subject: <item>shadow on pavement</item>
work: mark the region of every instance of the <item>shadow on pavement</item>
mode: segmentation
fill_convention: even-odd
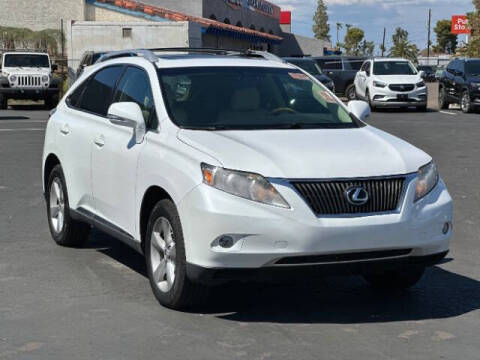
[[[29,117],[25,116],[0,116],[0,121],[11,120],[26,120],[30,119]]]
[[[44,104],[33,104],[31,105],[10,105],[10,109],[12,110],[23,111],[36,111],[47,110]]]
[[[445,270],[436,266],[428,269],[422,281],[415,287],[407,291],[385,293],[373,290],[359,276],[339,277],[329,277],[297,283],[284,284],[244,283],[236,282],[212,288],[209,301],[195,312],[213,315],[225,320],[245,322],[294,323],[325,323],[348,324],[438,319],[454,317],[480,309],[480,281]],[[111,237],[95,231],[87,247],[95,249],[146,277],[146,270],[143,256]]]

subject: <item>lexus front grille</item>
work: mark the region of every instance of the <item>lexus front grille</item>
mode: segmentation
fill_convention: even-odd
[[[396,210],[399,206],[406,180],[405,176],[385,178],[359,179],[335,180],[322,180],[314,181],[292,180],[291,183],[317,216],[318,215],[334,215],[390,212]],[[358,197],[361,201],[354,202],[348,197],[354,195],[357,189],[361,190]]]

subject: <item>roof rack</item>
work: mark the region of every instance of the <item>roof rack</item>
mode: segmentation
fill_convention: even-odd
[[[200,48],[178,47],[174,47],[172,48],[162,48],[140,49],[125,50],[108,52],[99,58],[95,63],[100,63],[109,60],[125,57],[143,57],[150,62],[154,62],[158,61],[159,57],[156,53],[187,53],[206,54],[230,56],[234,56],[254,58],[260,58],[272,61],[285,62],[277,56],[266,51],[248,50],[221,49],[213,48]]]

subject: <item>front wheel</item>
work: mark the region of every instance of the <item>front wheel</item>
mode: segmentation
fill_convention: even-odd
[[[403,268],[396,270],[388,271],[383,273],[365,274],[363,276],[364,278],[372,287],[380,289],[391,290],[407,289],[412,287],[418,283],[422,277],[426,269],[422,266],[412,266],[410,267]]]
[[[445,90],[442,86],[439,90],[439,96],[438,100],[439,104],[439,108],[442,110],[446,110],[449,108],[449,104],[446,98],[446,95]]]
[[[345,95],[347,97],[348,101],[352,101],[357,99],[355,84],[351,84],[346,88]]]
[[[366,93],[366,98],[369,105],[372,111],[375,111],[376,109],[375,105],[373,103],[369,93],[369,91],[367,88]]]
[[[2,110],[6,110],[8,107],[8,99],[4,96],[6,95],[0,94],[0,109]]]
[[[180,219],[178,212],[173,202],[169,200],[161,200],[155,206],[149,218],[146,235],[145,251],[148,277],[154,294],[158,301],[163,305],[170,308],[178,310],[188,308],[203,301],[208,293],[208,289],[204,286],[191,282],[186,273],[186,262],[185,247]]]
[[[471,98],[469,93],[468,91],[464,91],[462,95],[461,102],[461,108],[463,113],[470,113],[472,110]]]

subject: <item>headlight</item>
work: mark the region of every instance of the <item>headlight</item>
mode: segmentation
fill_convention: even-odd
[[[419,82],[416,84],[417,88],[422,88],[426,86],[426,85],[424,81],[420,81],[422,82]]]
[[[11,75],[9,78],[9,79],[11,82],[15,82],[17,79],[18,78],[14,75]]]
[[[204,183],[217,189],[242,198],[266,204],[284,208],[290,208],[290,206],[270,183],[263,177],[257,174],[231,170],[226,169],[205,164],[201,164],[201,168]]]
[[[386,83],[379,81],[373,81],[373,86],[376,87],[380,88],[384,88],[388,85]]]
[[[437,168],[434,162],[432,162],[422,167],[418,171],[418,177],[417,181],[416,190],[415,201],[419,200],[428,194],[437,184],[439,180],[439,176]]]
[[[49,81],[49,76],[48,75],[44,75],[43,77],[42,75],[42,82],[44,82],[44,83]]]

